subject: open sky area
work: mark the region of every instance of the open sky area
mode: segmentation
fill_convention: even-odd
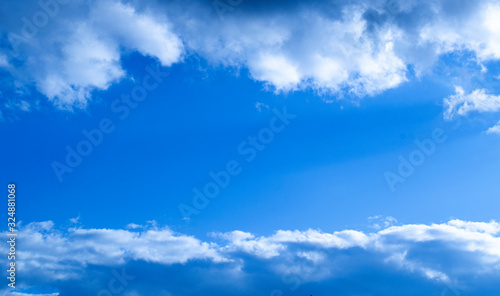
[[[2,237],[8,239],[7,208],[8,184],[16,184],[16,288],[9,287],[9,243],[0,244],[4,280],[0,295],[166,295],[360,295],[500,295],[500,112],[500,2],[452,0],[290,1],[217,0],[213,1],[58,0],[24,1],[7,0],[0,3],[0,174],[6,201]]]

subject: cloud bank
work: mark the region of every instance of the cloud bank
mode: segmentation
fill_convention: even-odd
[[[499,1],[483,1],[479,2],[438,0],[424,2],[416,1],[314,1],[306,3],[298,1],[231,1],[220,8],[210,2],[195,1],[143,2],[109,0],[101,1],[76,1],[69,3],[53,1],[59,7],[49,10],[47,24],[37,27],[35,17],[43,8],[14,3],[2,4],[14,14],[0,23],[8,43],[0,49],[0,67],[16,81],[14,89],[32,86],[56,106],[63,109],[86,108],[94,90],[104,90],[128,76],[122,62],[124,56],[133,52],[156,59],[165,67],[184,62],[185,57],[198,56],[208,61],[210,65],[248,70],[250,78],[262,83],[270,90],[277,92],[312,90],[323,96],[358,98],[378,94],[417,77],[429,74],[436,62],[446,54],[466,51],[472,53],[463,58],[465,62],[472,62],[482,66],[482,71],[488,71],[487,62],[500,59],[500,24],[497,16],[500,11]],[[37,30],[34,34],[22,35],[31,27]]]
[[[413,224],[392,226],[368,233],[357,230],[345,230],[328,233],[318,230],[279,230],[268,236],[261,236],[238,230],[226,233],[211,233],[212,241],[203,241],[194,237],[174,232],[168,228],[152,225],[131,230],[122,229],[58,228],[50,221],[30,223],[20,229],[18,254],[19,278],[23,279],[20,293],[28,293],[32,290],[75,295],[94,295],[105,286],[110,277],[110,271],[125,269],[124,273],[137,277],[126,286],[129,295],[195,295],[199,293],[258,295],[271,295],[280,291],[287,294],[340,292],[350,294],[361,293],[363,289],[388,295],[421,295],[425,293],[437,296],[445,290],[459,289],[461,294],[480,295],[492,295],[499,292],[496,279],[500,272],[500,224],[496,222],[474,222],[458,220],[440,224]],[[379,286],[389,280],[389,288]],[[362,287],[353,279],[364,281]]]

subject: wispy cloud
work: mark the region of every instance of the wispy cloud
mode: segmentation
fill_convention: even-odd
[[[471,112],[495,112],[500,110],[500,96],[493,95],[488,93],[486,89],[477,89],[468,94],[460,87],[456,87],[456,94],[444,99],[445,111],[444,115],[446,119],[451,119],[457,115],[465,116]]]
[[[5,67],[9,65],[7,58],[8,57],[0,52],[0,67]]]
[[[488,134],[500,134],[500,121],[498,122],[493,126],[489,128],[488,129],[486,132]]]

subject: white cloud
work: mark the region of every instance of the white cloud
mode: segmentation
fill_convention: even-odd
[[[90,97],[91,90],[98,89],[104,90],[109,87],[111,83],[117,81],[122,78],[125,74],[120,65],[120,54],[118,45],[109,40],[100,39],[95,32],[85,24],[80,24],[68,38],[62,50],[62,59],[58,61],[56,57],[50,57],[53,62],[48,67],[44,76],[37,79],[37,86],[39,90],[58,106],[62,108],[70,108],[74,106],[81,108],[85,108]]]
[[[489,223],[479,222],[472,222],[455,219],[448,222],[447,224],[457,228],[472,232],[486,233],[488,234],[495,235],[500,233],[500,224],[493,221]]]
[[[277,10],[271,2],[265,4],[266,9],[257,13],[252,6],[239,6],[233,11],[227,12],[221,22],[211,3],[193,1],[189,6],[184,2],[150,3],[139,6],[137,2],[122,2],[115,0],[92,2],[77,1],[71,14],[59,15],[32,40],[22,46],[20,52],[8,54],[25,61],[27,66],[22,72],[30,74],[38,89],[60,108],[85,108],[94,90],[105,90],[127,75],[121,64],[121,57],[133,51],[156,58],[166,67],[181,61],[185,55],[195,55],[203,57],[213,65],[247,69],[251,78],[264,83],[268,89],[283,92],[311,89],[322,95],[362,97],[366,95],[374,95],[399,86],[408,80],[409,66],[420,76],[425,74],[442,54],[464,50],[472,51],[473,55],[465,59],[481,66],[480,72],[487,72],[485,61],[500,59],[500,28],[497,15],[500,11],[500,4],[496,1],[471,2],[463,1],[456,5],[440,0],[431,2],[399,1],[389,9],[384,1],[352,1],[345,4],[318,1],[304,6],[293,1]],[[465,106],[460,112],[468,112]],[[486,96],[478,91],[477,96]]]
[[[336,232],[332,234],[310,229],[306,231],[291,231],[279,230],[274,235],[267,237],[256,237],[252,234],[240,231],[234,231],[222,234],[216,234],[216,236],[223,238],[230,243],[223,247],[225,251],[233,252],[236,251],[242,251],[259,257],[268,258],[279,256],[282,252],[287,250],[287,244],[309,244],[323,248],[332,248],[345,249],[355,247],[365,247],[369,241],[368,237],[364,233],[351,230],[345,230],[340,232]]]
[[[365,33],[366,22],[363,18],[364,7],[355,5],[342,8],[341,18],[330,18],[325,16],[322,10],[306,9],[285,14],[240,15],[226,17],[224,22],[203,18],[190,20],[189,25],[180,25],[181,19],[176,20],[177,29],[188,47],[214,63],[230,66],[248,67],[251,78],[263,82],[279,93],[310,88],[325,94],[341,94],[344,90],[357,96],[372,95],[388,89],[396,87],[406,80],[406,63],[394,52],[394,43],[401,37],[398,29],[387,26],[381,29],[377,36],[372,38]]]
[[[143,225],[139,225],[134,223],[129,223],[126,227],[126,229],[135,229],[144,228],[144,226]]]
[[[500,4],[496,1],[487,1],[479,2],[475,5],[465,4],[463,8],[459,9],[457,15],[452,15],[444,9],[448,8],[444,0],[443,1],[435,6],[436,14],[445,16],[436,18],[431,22],[425,25],[420,34],[423,42],[431,42],[439,45],[439,52],[450,52],[464,49],[474,51],[480,60],[500,59],[500,24],[498,18],[500,11]]]
[[[452,119],[454,116],[459,115],[464,116],[471,112],[495,112],[500,110],[500,96],[493,95],[488,93],[486,89],[477,89],[466,95],[462,87],[456,87],[455,91],[456,91],[455,95],[452,95],[445,99],[444,100],[444,104],[446,109],[444,115],[446,119]]]
[[[500,134],[500,121],[498,122],[493,126],[489,128],[486,132],[488,134]]]
[[[147,14],[140,14],[132,7],[116,1],[102,1],[97,3],[91,14],[91,19],[95,19],[96,27],[106,30],[108,35],[119,37],[124,45],[128,48],[137,50],[144,55],[158,58],[163,66],[170,66],[174,63],[180,61],[184,50],[182,42],[176,34],[172,33],[169,23],[166,19],[153,16],[152,11]]]
[[[301,81],[301,77],[296,66],[292,64],[289,60],[282,56],[269,54],[262,54],[254,60],[250,62],[249,66],[253,77],[258,80],[267,82],[271,84],[279,91],[283,90],[287,91],[296,89],[296,88]]]
[[[137,51],[146,56],[156,57],[163,66],[169,66],[181,60],[184,51],[182,42],[177,35],[171,33],[168,21],[163,17],[157,16],[152,11],[139,12],[129,4],[124,4],[118,1],[108,0],[92,3],[77,1],[64,8],[76,10],[71,13],[59,14],[45,27],[40,29],[34,37],[27,42],[23,42],[18,51],[10,54],[17,58],[26,59],[23,68],[12,71],[13,75],[20,75],[19,70],[30,75],[24,75],[23,79],[25,84],[29,84],[33,81],[37,89],[58,107],[62,109],[85,108],[90,100],[92,91],[97,90],[105,90],[126,76],[126,71],[122,68],[121,59],[123,55],[132,51]]]
[[[223,234],[218,234],[215,236],[219,236],[229,241],[229,244],[225,246],[225,251],[242,251],[261,257],[266,258],[270,258],[279,255],[279,251],[285,249],[285,246],[272,241],[267,238],[263,238],[255,239],[255,236],[249,233],[236,230],[232,232]]]
[[[344,95],[348,93],[358,96],[373,95],[398,86],[407,81],[408,67],[412,65],[419,76],[426,72],[442,54],[466,49],[476,54],[471,60],[483,66],[482,71],[487,71],[481,61],[500,58],[497,48],[499,43],[496,12],[499,8],[496,2],[464,3],[458,7],[452,7],[445,1],[439,1],[422,3],[414,1],[394,1],[399,8],[388,10],[384,1],[367,3],[354,1],[346,5],[316,2],[306,7],[292,3],[283,7],[278,14],[269,3],[269,11],[258,13],[247,13],[242,9],[234,13],[227,12],[222,22],[206,16],[211,12],[198,8],[182,8],[174,22],[175,30],[183,39],[190,50],[217,64],[248,68],[252,78],[262,82],[278,91],[286,92],[311,88],[322,94]]]
[[[385,260],[385,262],[394,264],[400,268],[412,272],[417,272],[423,276],[431,280],[438,280],[444,282],[448,282],[450,281],[449,277],[445,274],[441,272],[428,268],[421,266],[417,263],[413,262],[407,258],[408,252],[406,251],[397,251],[389,255]]]
[[[298,252],[296,256],[304,258],[315,263],[319,263],[319,262],[324,260],[325,255],[319,252],[314,252]]]
[[[19,230],[19,238],[23,240],[23,247],[18,249],[19,257],[23,259],[18,261],[19,268],[26,270],[40,270],[54,279],[63,279],[75,277],[81,269],[90,264],[109,266],[113,265],[122,264],[130,260],[138,260],[169,265],[179,263],[185,263],[190,260],[199,259],[220,262],[225,260],[216,249],[216,245],[199,241],[199,240],[190,236],[177,234],[167,228],[155,229],[149,229],[139,232],[124,230],[71,228],[64,231],[60,231],[54,228],[54,224],[50,221],[31,223]]]
[[[463,272],[464,268],[480,273],[500,272],[500,224],[493,221],[488,223],[453,220],[444,224],[391,226],[375,233],[366,234],[362,232],[351,230],[347,230],[331,233],[324,233],[318,230],[296,231],[287,231],[281,230],[270,236],[259,237],[239,231],[234,231],[220,236],[228,240],[229,244],[223,247],[226,252],[234,253],[240,251],[262,258],[279,262],[277,269],[285,273],[290,272],[290,267],[304,264],[294,259],[287,259],[283,262],[284,258],[303,258],[316,265],[312,267],[303,266],[299,269],[311,268],[324,274],[332,274],[327,271],[329,262],[335,258],[325,253],[335,249],[337,254],[342,250],[358,248],[381,258],[385,258],[384,262],[396,268],[418,273],[429,279],[449,283],[452,278]],[[440,256],[450,256],[457,253],[459,257],[466,258],[467,266],[463,266],[459,261],[445,263]],[[351,262],[357,262],[362,259],[353,257]],[[388,221],[392,223],[396,220],[391,217]],[[434,244],[429,248],[424,244]]]
[[[0,52],[0,67],[7,67],[9,64],[8,60],[6,55]]]
[[[486,263],[491,261],[500,262],[500,237],[497,237],[500,231],[500,224],[493,221],[489,223],[469,222],[458,220],[453,220],[445,224],[419,225],[412,225],[394,226],[379,232],[378,235],[382,237],[389,237],[392,239],[397,239],[404,243],[408,244],[407,247],[411,247],[412,243],[437,241],[448,244],[453,249],[468,252],[476,252]]]
[[[72,228],[58,231],[50,221],[29,224],[21,228],[19,237],[24,243],[19,249],[19,268],[26,271],[39,270],[41,274],[52,279],[64,280],[77,277],[88,265],[109,266],[123,265],[132,260],[168,265],[204,260],[216,264],[235,264],[241,267],[233,268],[233,272],[240,273],[247,257],[240,257],[241,252],[271,264],[273,272],[288,274],[293,270],[299,271],[306,279],[317,280],[335,276],[347,272],[342,270],[354,263],[358,264],[368,254],[380,259],[380,263],[389,268],[419,274],[425,278],[446,283],[468,272],[484,274],[500,272],[500,224],[494,221],[488,222],[471,222],[459,220],[452,220],[447,223],[426,225],[416,224],[392,226],[374,233],[365,233],[353,230],[344,230],[331,233],[326,233],[319,230],[294,231],[280,230],[269,236],[259,236],[246,232],[236,230],[231,232],[214,234],[215,238],[222,238],[224,243],[203,242],[191,236],[176,233],[165,227],[151,227],[143,230],[99,229]],[[450,260],[449,256],[462,259]],[[351,249],[361,250],[353,253]],[[338,262],[339,256],[344,259]]]
[[[362,232],[351,230],[345,230],[332,233],[324,233],[318,230],[296,231],[287,231],[279,230],[271,239],[281,243],[308,243],[320,246],[324,248],[332,248],[345,249],[355,247],[365,247],[369,241],[368,237]]]
[[[378,230],[382,228],[387,228],[394,225],[398,223],[397,219],[394,219],[396,218],[390,216],[384,217],[380,215],[376,215],[376,216],[367,217],[370,223],[370,227],[374,229]]]

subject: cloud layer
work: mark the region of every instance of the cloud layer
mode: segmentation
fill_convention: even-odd
[[[0,66],[13,77],[17,89],[32,85],[55,105],[62,109],[85,108],[94,90],[105,90],[128,75],[123,67],[121,58],[132,51],[157,59],[166,67],[183,61],[184,56],[198,55],[209,61],[211,65],[247,69],[251,78],[264,84],[271,90],[278,92],[312,89],[321,95],[355,98],[377,94],[400,85],[413,77],[429,74],[435,62],[448,53],[467,51],[471,53],[463,60],[481,65],[483,71],[489,71],[483,63],[500,59],[500,27],[497,16],[500,9],[499,1],[483,1],[479,2],[438,0],[423,3],[418,1],[312,1],[306,5],[299,1],[289,1],[285,4],[278,1],[231,1],[220,6],[210,2],[192,1],[151,2],[141,3],[107,0],[103,1],[75,1],[49,10],[46,24],[37,27],[37,13],[44,12],[42,7],[30,7],[23,4],[5,4],[14,15],[0,23],[10,44],[0,49]],[[30,27],[36,32],[26,35]]]
[[[446,223],[426,225],[421,224],[392,226],[370,233],[354,230],[345,230],[329,233],[311,229],[304,231],[280,230],[269,236],[261,236],[237,230],[227,233],[212,233],[213,241],[207,242],[154,225],[136,227],[135,230],[73,228],[57,229],[51,221],[28,224],[20,229],[18,254],[19,278],[23,278],[23,292],[41,288],[52,289],[51,293],[71,294],[89,278],[96,277],[80,295],[95,295],[109,278],[109,271],[125,268],[127,273],[138,277],[127,288],[129,293],[148,295],[152,292],[167,295],[188,295],[213,291],[226,295],[234,294],[237,290],[246,295],[268,295],[275,289],[295,293],[307,293],[307,289],[328,291],[342,289],[355,293],[358,289],[348,279],[360,279],[370,275],[374,279],[364,282],[366,290],[382,292],[379,277],[394,278],[390,289],[383,293],[390,295],[400,295],[399,283],[410,283],[422,285],[422,289],[411,290],[404,295],[421,295],[427,288],[434,289],[433,296],[446,289],[460,289],[461,293],[475,295],[487,295],[500,290],[493,279],[500,274],[500,224],[493,221],[487,223],[452,220]],[[177,274],[176,279],[164,282],[156,276],[138,276],[144,274],[158,273],[171,276]],[[189,283],[193,281],[199,281],[191,291]]]

